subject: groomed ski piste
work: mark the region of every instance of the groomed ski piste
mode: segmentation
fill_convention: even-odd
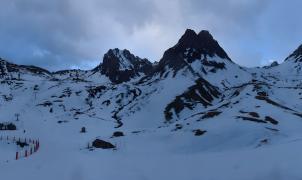
[[[255,144],[247,142],[244,146],[245,136],[240,136],[240,134],[257,127],[250,128],[251,124],[238,123],[237,126],[247,126],[240,132],[232,132],[232,129],[225,132],[218,132],[225,128],[217,129],[216,133],[199,137],[195,137],[191,131],[187,130],[180,132],[172,132],[170,128],[165,128],[161,130],[146,130],[141,135],[133,134],[129,132],[125,133],[125,137],[112,140],[118,147],[116,150],[102,150],[96,149],[92,151],[87,149],[87,142],[94,136],[100,136],[104,139],[109,140],[108,134],[111,133],[109,127],[105,133],[103,124],[97,124],[100,128],[93,128],[94,125],[88,126],[92,132],[82,136],[77,133],[78,129],[71,126],[80,127],[82,122],[76,122],[64,128],[57,128],[62,130],[51,131],[45,128],[45,132],[41,134],[40,139],[43,143],[38,151],[32,155],[26,158],[14,159],[16,147],[6,144],[1,146],[1,177],[8,179],[17,179],[21,178],[28,179],[65,179],[82,180],[87,179],[96,180],[100,178],[117,179],[165,179],[169,178],[178,179],[198,179],[201,177],[204,179],[271,179],[300,179],[300,167],[302,161],[301,154],[302,139],[300,133],[280,139],[276,138],[273,143],[269,142],[259,147]],[[249,134],[256,141],[255,135]],[[218,121],[223,121],[223,119],[214,119]],[[204,126],[209,131],[210,127]]]

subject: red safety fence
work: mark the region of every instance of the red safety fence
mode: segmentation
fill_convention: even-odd
[[[22,149],[16,150],[15,159],[17,160],[23,157],[27,157],[30,156],[35,153],[39,150],[40,144],[39,140],[34,139],[20,138],[5,136],[0,136],[0,141],[10,141],[14,143],[15,143],[21,147],[22,147]]]

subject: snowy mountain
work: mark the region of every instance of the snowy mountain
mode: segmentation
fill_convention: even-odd
[[[66,70],[51,72],[38,67],[18,65],[0,59],[0,101],[1,127],[7,127],[8,122],[16,126],[16,130],[0,130],[2,136],[40,139],[41,148],[30,157],[14,160],[16,151],[24,154],[26,148],[17,146],[1,139],[0,172],[5,179],[20,179],[20,173],[14,172],[22,172],[22,178],[29,179],[106,179],[249,179],[301,179],[300,168],[302,160],[300,154],[302,131],[302,88],[301,73],[302,45],[280,64],[274,64],[261,68],[247,68],[237,65],[228,55],[208,31],[195,32],[188,29],[176,44],[165,52],[159,62],[153,64],[146,59],[135,56],[127,50],[111,49],[104,55],[102,63],[92,70]],[[115,150],[99,149],[99,147],[116,149]],[[250,172],[252,166],[254,172]]]

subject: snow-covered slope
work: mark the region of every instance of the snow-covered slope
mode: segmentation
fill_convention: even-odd
[[[263,68],[245,68],[234,63],[223,49],[207,30],[197,33],[192,30],[187,30],[176,45],[166,51],[160,61],[155,64],[131,54],[128,50],[111,49],[105,54],[102,63],[92,70],[68,70],[52,72],[36,67],[17,65],[4,60],[0,60],[0,123],[14,123],[18,129],[14,131],[0,130],[2,137],[17,137],[39,139],[41,144],[39,151],[28,157],[15,160],[15,150],[24,153],[25,148],[19,147],[12,142],[0,140],[0,175],[5,179],[38,179],[51,180],[56,179],[69,180],[86,179],[90,180],[107,179],[238,179],[301,179],[300,167],[302,163],[300,152],[302,133],[302,88],[300,66],[302,54],[300,47],[281,64],[277,64]],[[107,150],[91,147],[95,139],[105,140],[115,146],[115,150]]]

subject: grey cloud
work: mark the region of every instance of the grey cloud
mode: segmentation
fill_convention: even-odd
[[[183,0],[130,0],[126,1],[118,0],[107,1],[103,0],[54,0],[50,1],[30,0],[1,0],[0,5],[0,21],[1,25],[0,32],[0,56],[20,64],[31,64],[44,67],[53,70],[75,67],[86,68],[91,68],[99,63],[104,53],[110,48],[127,48],[137,55],[155,60],[159,60],[164,50],[175,44],[186,28],[192,28],[197,31],[208,28],[236,63],[248,66],[257,66],[265,63],[272,59],[281,60],[299,45],[302,27],[299,23],[299,8],[301,4],[298,0],[294,0],[290,3],[279,0],[274,1],[270,0]]]

